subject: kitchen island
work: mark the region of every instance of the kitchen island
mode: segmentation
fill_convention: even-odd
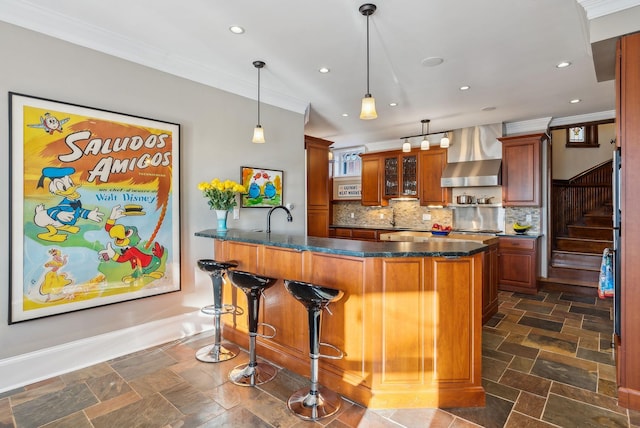
[[[272,339],[259,338],[257,344],[258,355],[303,376],[309,376],[307,311],[285,289],[282,279],[295,279],[344,290],[344,298],[330,306],[332,315],[326,314],[323,319],[321,341],[334,345],[344,351],[344,358],[339,360],[320,359],[320,383],[350,399],[371,408],[402,408],[484,406],[485,393],[481,383],[481,339],[483,256],[488,246],[475,242],[370,242],[230,230],[225,233],[206,230],[195,235],[214,239],[214,257],[219,260],[236,260],[240,269],[280,279],[276,285],[266,291],[260,312],[261,321],[276,326],[277,334]],[[225,338],[244,347],[248,346],[246,313],[223,317]],[[225,283],[224,301],[246,311],[244,293]],[[331,353],[323,347],[322,353]]]

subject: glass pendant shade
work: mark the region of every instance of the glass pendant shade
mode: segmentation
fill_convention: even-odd
[[[402,146],[402,151],[406,153],[411,151],[411,144],[408,139],[405,139],[405,140]]]
[[[366,94],[362,101],[361,111],[360,115],[360,119],[365,120],[377,119],[377,114],[375,106],[375,99],[370,94]]]
[[[254,131],[252,141],[253,143],[257,143],[262,144],[260,143],[265,143],[264,131],[262,127],[258,124],[254,129]]]
[[[448,133],[445,133],[443,137],[441,138],[440,143],[440,147],[443,148],[448,148],[450,143],[450,141],[448,137]]]
[[[421,143],[421,150],[428,150],[430,149],[430,145],[429,141],[425,135]]]

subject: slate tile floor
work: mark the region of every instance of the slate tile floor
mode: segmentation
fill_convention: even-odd
[[[486,406],[481,408],[369,410],[345,400],[338,415],[319,423],[305,422],[289,413],[285,403],[291,392],[309,384],[306,379],[283,369],[273,381],[255,388],[237,387],[226,380],[229,369],[247,359],[246,353],[224,363],[214,364],[201,363],[194,358],[195,350],[211,342],[210,334],[198,335],[125,356],[0,395],[0,427],[110,427],[295,427],[310,426],[345,427],[622,427],[640,426],[640,413],[617,407],[614,363],[611,347],[611,300],[552,292],[541,292],[533,296],[501,291],[499,313],[488,322],[483,331],[483,383],[487,393]]]

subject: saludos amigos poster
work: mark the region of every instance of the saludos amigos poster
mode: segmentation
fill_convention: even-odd
[[[12,129],[11,141],[12,157],[11,322],[15,322],[179,290],[179,160],[179,125],[11,93]]]

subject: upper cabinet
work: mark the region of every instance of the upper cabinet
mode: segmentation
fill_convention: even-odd
[[[446,206],[451,200],[451,189],[441,187],[441,180],[442,174],[447,164],[447,149],[437,148],[431,148],[430,150],[420,151],[419,155],[420,175],[419,187],[420,191],[419,196],[421,205],[439,205]]]
[[[418,197],[418,156],[414,154],[399,153],[394,151],[383,154],[384,173],[383,190],[384,188],[383,198],[403,197]]]
[[[375,206],[386,205],[387,201],[382,198],[382,180],[384,179],[384,175],[383,159],[381,153],[374,153],[370,154],[361,154],[361,165],[362,171],[361,178],[361,204],[365,206]]]
[[[497,138],[502,142],[502,180],[503,206],[541,206],[541,162],[543,142],[548,138],[545,133],[532,134]]]

